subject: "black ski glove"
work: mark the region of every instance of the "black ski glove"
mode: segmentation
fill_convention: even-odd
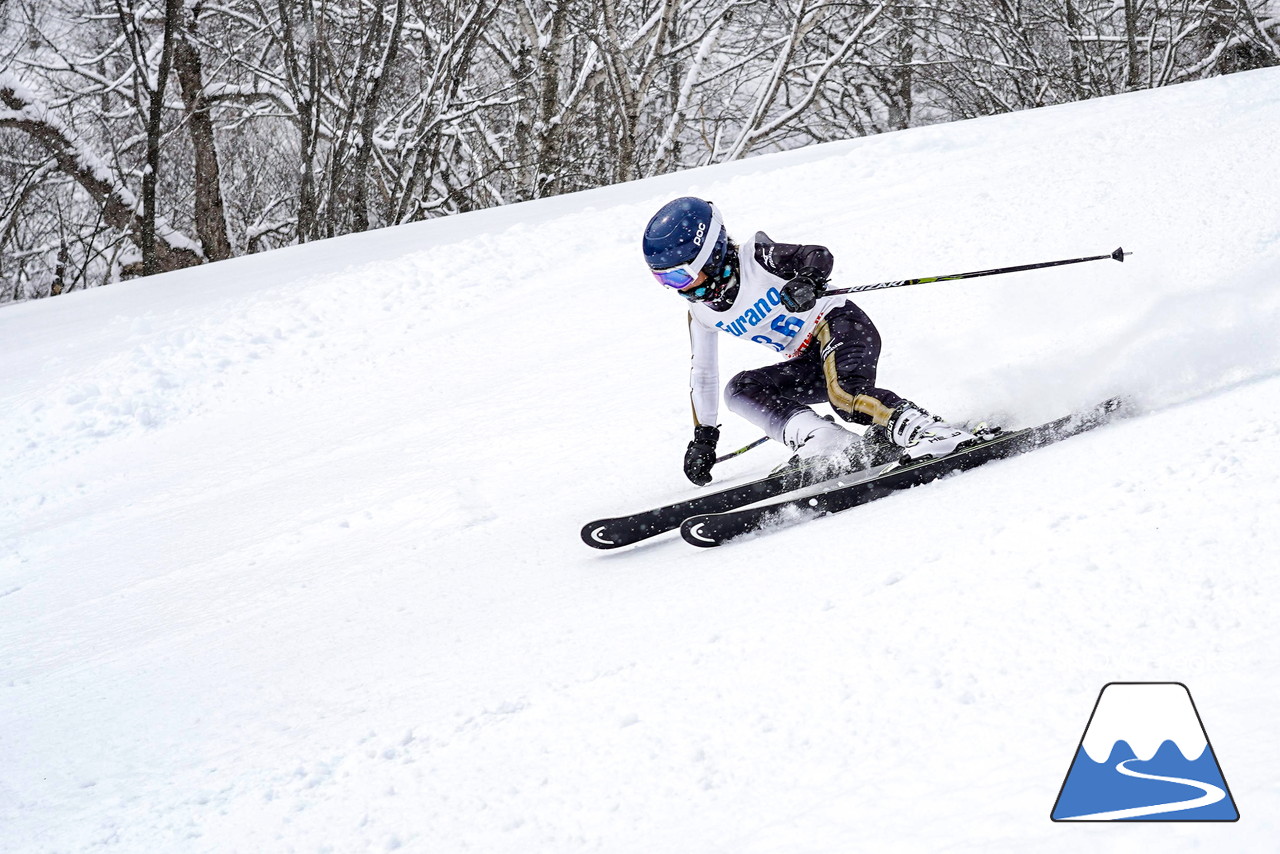
[[[808,312],[815,306],[817,301],[824,293],[829,278],[816,267],[802,267],[780,290],[781,303],[789,312],[796,313]]]
[[[705,485],[711,481],[711,470],[716,460],[715,452],[720,430],[717,426],[697,425],[694,431],[694,438],[688,445],[684,459],[684,472],[690,481],[699,486]]]

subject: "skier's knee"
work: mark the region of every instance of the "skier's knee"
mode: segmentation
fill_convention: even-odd
[[[724,398],[731,411],[735,411],[735,405],[739,406],[744,403],[760,399],[761,393],[766,387],[752,369],[735,374],[727,383],[724,390]]]

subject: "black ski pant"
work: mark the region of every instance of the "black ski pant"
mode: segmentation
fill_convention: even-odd
[[[904,400],[893,392],[876,386],[876,376],[881,344],[879,333],[865,312],[852,302],[847,302],[831,311],[815,330],[814,338],[800,355],[783,362],[738,373],[725,385],[725,398],[728,409],[758,426],[771,438],[782,442],[783,427],[789,419],[812,404],[828,402],[842,419],[864,426],[886,425],[893,411]]]

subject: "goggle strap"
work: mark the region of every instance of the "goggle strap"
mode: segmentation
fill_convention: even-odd
[[[690,266],[695,277],[709,261],[717,243],[722,225],[722,219],[719,211],[713,205],[709,205],[712,212],[712,218],[702,248]]]

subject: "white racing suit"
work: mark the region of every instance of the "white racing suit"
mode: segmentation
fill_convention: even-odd
[[[881,345],[875,326],[861,309],[843,297],[822,297],[811,311],[794,315],[781,306],[781,288],[801,267],[812,267],[829,276],[833,265],[833,255],[823,246],[774,243],[761,231],[739,249],[739,281],[721,299],[691,304],[689,314],[692,361],[690,384],[695,423],[716,426],[719,413],[718,333],[724,333],[765,346],[785,357],[785,361],[734,375],[723,390],[728,409],[760,427],[771,438],[780,442],[786,421],[809,405],[828,401],[841,418],[862,425],[885,425],[903,398],[874,384]]]

